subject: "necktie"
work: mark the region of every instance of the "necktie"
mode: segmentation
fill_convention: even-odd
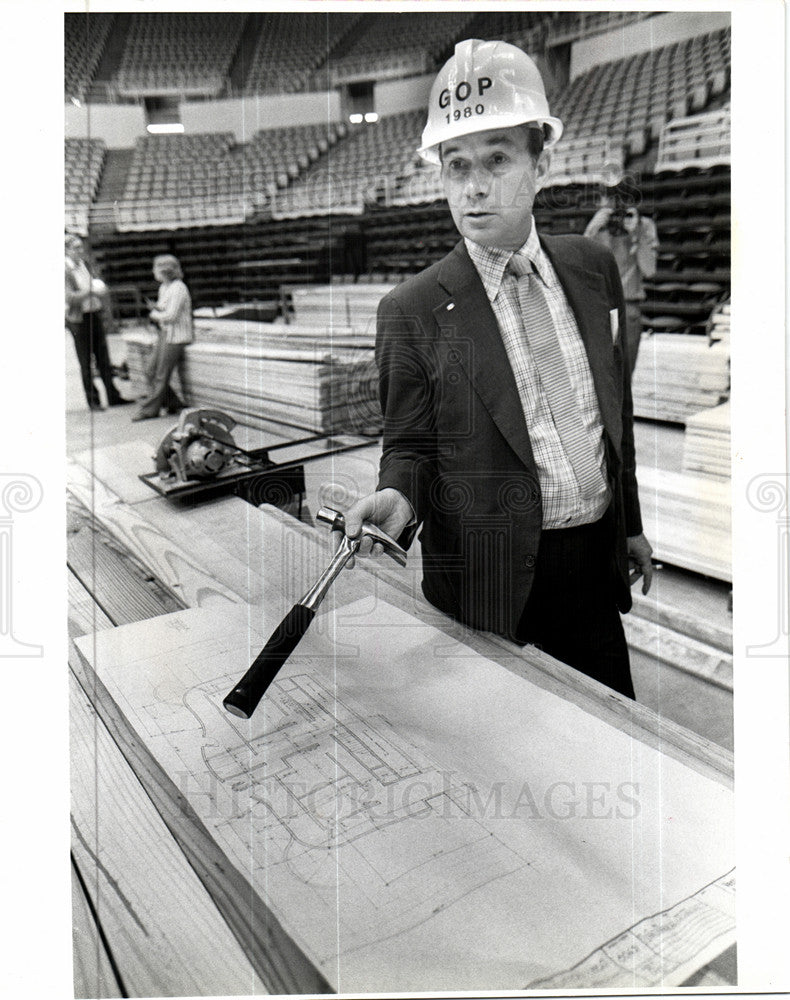
[[[545,393],[553,421],[562,444],[584,496],[592,496],[601,489],[602,481],[601,471],[583,424],[578,400],[574,392],[549,308],[541,286],[541,280],[529,259],[514,254],[507,267],[517,278],[518,295],[525,334]]]

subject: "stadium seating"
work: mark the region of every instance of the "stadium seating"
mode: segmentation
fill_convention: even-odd
[[[332,57],[329,62],[329,82],[333,86],[352,80],[371,77],[371,67],[374,63],[376,79],[403,76],[429,71],[451,42],[463,35],[473,16],[469,12],[423,13],[368,13],[362,26],[365,30],[355,33],[351,44],[341,56]]]
[[[551,109],[564,121],[566,139],[593,133],[605,134],[615,143],[623,143],[634,156],[643,152],[648,141],[658,139],[667,121],[704,110],[710,98],[722,94],[728,84],[730,63],[730,33],[727,28],[597,66],[575,78],[568,88],[554,96]]]
[[[691,167],[704,168],[720,165],[729,165],[731,161],[730,143],[731,125],[729,106],[720,110],[678,119],[668,123],[663,130],[660,139],[656,168],[657,172],[681,170]]]
[[[64,87],[66,99],[75,98],[82,100],[91,84],[101,59],[103,51],[110,33],[115,15],[104,13],[92,13],[88,15],[67,15],[64,20],[65,74]]]
[[[245,16],[221,13],[180,14],[170,13],[137,13],[131,16],[125,47],[115,79],[116,88],[120,94],[130,96],[172,93],[188,95],[218,95],[225,85],[231,62],[243,32]]]
[[[65,139],[65,229],[87,236],[90,205],[99,183],[106,150],[104,142],[100,140],[84,139]]]
[[[423,113],[410,111],[385,117],[375,123],[352,125],[344,142],[338,145],[331,154],[312,167],[299,182],[275,197],[273,210],[276,218],[294,215],[326,214],[339,207],[340,211],[361,213],[366,203],[385,199],[396,190],[397,181],[409,172],[415,162],[415,150],[423,123]]]
[[[262,14],[263,22],[251,59],[244,88],[245,93],[289,93],[304,90],[312,74],[325,60],[334,47],[353,30],[362,15],[336,13],[323,17],[314,13],[271,13]]]

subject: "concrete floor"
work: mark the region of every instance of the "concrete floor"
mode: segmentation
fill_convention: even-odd
[[[668,666],[633,648],[630,662],[638,701],[726,748],[732,750],[732,695],[683,671]],[[67,451],[72,454],[137,440],[149,443],[152,459],[159,440],[173,425],[176,418],[169,416],[132,424],[133,406],[110,408],[101,412],[87,410],[72,340],[68,334],[65,345]],[[363,495],[375,487],[379,444],[373,441],[369,448],[305,464],[307,509],[313,514],[322,505],[333,502],[345,508],[355,495]],[[731,629],[731,613],[728,606],[730,585],[667,565],[656,572],[653,592],[663,607],[693,610],[702,617]],[[635,426],[637,462],[675,471],[681,468],[683,427],[638,421]],[[235,436],[238,444],[252,449],[267,443],[266,435],[238,427]],[[112,363],[122,363],[125,351],[121,336],[108,337]],[[130,396],[129,384],[120,380],[116,382],[123,395]],[[150,466],[139,472],[153,471],[153,460]]]

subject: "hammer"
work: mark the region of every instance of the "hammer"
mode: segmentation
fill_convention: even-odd
[[[263,695],[282,666],[306,632],[314,617],[318,606],[326,595],[331,585],[344,567],[359,549],[363,538],[367,537],[382,546],[384,551],[403,567],[406,563],[407,552],[387,534],[374,525],[364,522],[359,536],[352,539],[343,534],[341,542],[331,561],[315,583],[283,619],[262,650],[240,681],[223,700],[224,707],[232,714],[247,719],[251,717]],[[344,532],[345,523],[343,514],[331,508],[321,508],[316,515],[317,519],[328,524],[331,530]]]

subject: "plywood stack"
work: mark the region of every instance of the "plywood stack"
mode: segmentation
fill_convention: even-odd
[[[375,406],[378,381],[372,357],[353,351],[344,350],[332,352],[312,345],[287,348],[262,344],[254,349],[238,345],[195,343],[188,348],[185,375],[185,387],[190,405],[218,407],[230,413],[241,423],[254,427],[261,427],[270,422],[280,423],[315,432],[330,432],[375,430],[380,422]]]
[[[317,433],[377,433],[382,424],[378,396],[378,378],[371,337],[347,327],[284,325],[221,319],[199,319],[195,325],[195,342],[186,348],[183,375],[184,398],[190,406],[214,406],[231,414],[241,424],[269,431],[276,425]],[[155,343],[155,335],[143,330],[125,334],[130,377],[138,396],[145,391],[144,367]]]
[[[730,330],[730,313],[731,309],[730,302],[728,301],[721,304],[714,309],[711,315],[711,324],[709,336],[712,341],[723,341],[725,344],[729,344]]]
[[[635,416],[684,423],[689,416],[703,409],[717,406],[729,395],[729,350],[725,343],[709,344],[707,338],[691,335],[669,334],[658,334],[643,338],[632,383]]]
[[[375,332],[375,320],[379,302],[392,288],[392,284],[357,284],[353,285],[296,286],[290,290],[295,323],[303,324],[318,323],[344,324],[371,335]]]
[[[645,533],[653,546],[654,558],[725,581],[732,581],[731,554],[731,494],[729,482],[715,478],[668,471],[641,465],[638,472],[640,502]]]
[[[145,375],[146,368],[152,356],[158,337],[156,331],[151,327],[131,330],[123,333],[123,338],[126,349],[126,360],[129,373],[130,385],[133,395],[137,398],[146,392],[148,387]]]
[[[729,481],[731,470],[730,403],[725,404],[693,415],[687,419],[684,440],[683,467],[684,471],[697,472]]]

